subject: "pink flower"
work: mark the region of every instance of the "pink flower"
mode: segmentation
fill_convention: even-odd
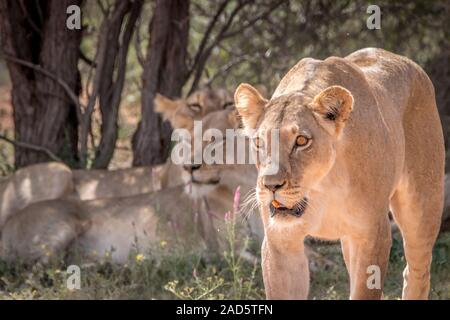
[[[240,186],[238,186],[235,191],[233,203],[233,211],[234,215],[238,214],[239,210],[240,200],[241,193],[240,195]]]

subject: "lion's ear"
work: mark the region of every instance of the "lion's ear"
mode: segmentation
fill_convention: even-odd
[[[157,93],[154,99],[154,111],[162,115],[164,121],[165,120],[170,120],[179,106],[177,102],[177,101],[172,100],[158,93]]]
[[[333,134],[339,135],[343,128],[353,109],[354,100],[350,91],[340,86],[330,86],[315,96],[312,102],[309,106],[311,110],[323,120],[325,128]]]
[[[264,110],[264,106],[266,105],[267,101],[255,88],[248,84],[242,84],[236,89],[234,97],[236,109],[241,117],[245,129],[255,129],[258,121]]]

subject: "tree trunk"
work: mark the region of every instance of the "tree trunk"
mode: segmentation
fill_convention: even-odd
[[[117,0],[111,18],[105,21],[102,27],[102,32],[107,33],[104,35],[106,41],[103,45],[107,46],[109,50],[99,50],[104,53],[102,69],[101,81],[99,91],[99,102],[102,119],[100,144],[97,149],[95,158],[92,168],[101,169],[107,168],[113,156],[118,133],[118,121],[119,107],[125,79],[126,67],[126,60],[129,46],[136,22],[138,18],[143,5],[143,0]],[[128,20],[122,29],[125,18],[128,14]]]
[[[172,98],[181,96],[183,86],[187,79],[187,69],[186,62],[189,27],[189,0],[157,0],[152,20],[150,24],[150,40],[148,53],[144,67],[142,98],[142,118],[133,137],[133,166],[160,164],[166,160],[169,151],[171,130],[170,124],[162,121],[161,117],[153,111],[153,99],[157,92]]]
[[[3,53],[8,56],[16,58],[39,66],[67,84],[70,89],[77,95],[80,89],[80,79],[77,67],[81,34],[81,30],[69,30],[66,26],[67,15],[66,10],[69,5],[81,5],[81,0],[16,1],[0,0],[0,27]],[[62,86],[56,81],[38,70],[7,59],[7,63],[12,83],[12,101],[14,113],[15,139],[27,143],[45,147],[69,162],[76,160],[78,122],[76,116],[75,107]],[[15,167],[20,167],[35,163],[50,160],[46,154],[27,149],[15,148]]]

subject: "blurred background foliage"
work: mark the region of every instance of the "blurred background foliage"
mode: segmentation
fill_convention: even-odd
[[[409,57],[426,69],[434,83],[446,138],[450,133],[450,93],[450,3],[446,1],[396,1],[380,0],[375,3],[360,0],[350,1],[313,0],[309,1],[291,0],[217,0],[209,1],[191,0],[189,4],[189,23],[183,27],[189,28],[186,61],[187,75],[182,88],[183,97],[201,86],[224,87],[232,91],[242,82],[266,85],[269,96],[286,72],[299,60],[304,57],[323,59],[330,56],[344,56],[358,49],[366,47],[379,47]],[[152,49],[150,41],[155,9],[162,1],[145,0],[141,8],[128,50],[125,77],[118,118],[118,136],[113,157],[108,167],[119,167],[130,166],[134,147],[131,142],[144,109],[142,100],[144,67]],[[82,4],[82,23],[81,54],[78,65],[83,89],[80,95],[80,101],[88,101],[88,92],[92,91],[93,67],[85,61],[95,62],[98,50],[102,23],[117,4],[114,0],[84,0]],[[96,106],[92,118],[92,135],[89,139],[87,168],[92,165],[101,135],[102,116]],[[11,101],[4,95],[0,101],[0,131],[13,136]],[[381,10],[381,29],[369,30],[365,23],[370,14],[367,10],[368,4],[377,4]],[[7,94],[9,84],[7,70],[0,54],[0,84],[2,95]],[[12,147],[0,141],[4,167],[13,165]],[[170,9],[176,11],[176,0],[171,0],[174,4]],[[195,69],[201,59],[204,65]],[[137,164],[151,164],[147,160]],[[153,131],[164,130],[158,127]]]

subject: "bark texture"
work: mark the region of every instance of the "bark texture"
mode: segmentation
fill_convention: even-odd
[[[153,99],[157,92],[172,98],[181,96],[183,86],[187,78],[187,68],[186,63],[189,26],[189,0],[157,0],[149,30],[150,34],[150,40],[147,57],[144,65],[141,120],[133,137],[133,166],[160,164],[164,162],[168,155],[170,143],[171,128],[169,123],[163,122],[160,116],[153,111]]]
[[[69,5],[81,5],[81,0],[18,1],[13,0],[0,0],[0,26],[3,55],[13,57],[31,63],[51,73],[77,95],[80,90],[80,79],[77,67],[81,37],[81,30],[69,30],[66,26],[67,15],[66,10]],[[76,161],[77,139],[77,130],[78,122],[74,103],[69,98],[66,91],[58,81],[42,72],[11,60],[6,59],[12,83],[12,101],[14,113],[15,135],[16,140],[33,145],[45,147],[68,162]],[[25,148],[15,148],[15,167],[21,167],[31,164],[50,160],[48,154]]]

